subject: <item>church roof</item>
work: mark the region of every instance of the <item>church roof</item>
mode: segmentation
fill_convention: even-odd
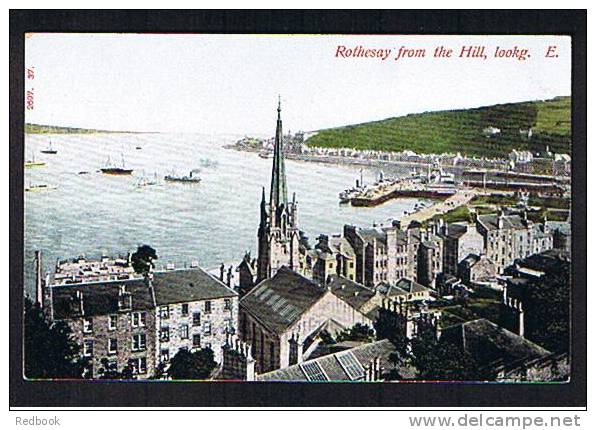
[[[274,276],[263,281],[240,300],[240,306],[260,321],[263,325],[277,334],[281,334],[299,320],[301,316],[325,295],[328,291],[320,287],[312,281],[283,265]]]

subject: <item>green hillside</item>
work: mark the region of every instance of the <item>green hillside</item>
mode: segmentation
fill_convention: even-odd
[[[82,134],[105,133],[131,133],[133,132],[119,131],[110,131],[93,129],[79,128],[66,127],[46,125],[35,124],[25,123],[25,133],[32,134]]]
[[[558,97],[550,100],[504,104],[471,109],[421,113],[325,130],[321,131],[307,140],[309,146],[391,151],[411,150],[420,153],[461,153],[465,155],[485,157],[506,157],[512,149],[528,149],[534,152],[543,151],[548,144],[553,152],[569,154],[571,149],[571,97]],[[502,131],[498,134],[489,138],[483,131],[486,127],[496,127]],[[527,130],[532,126],[532,137],[522,134],[519,130]]]

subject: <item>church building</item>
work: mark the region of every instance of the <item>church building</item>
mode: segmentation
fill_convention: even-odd
[[[285,266],[292,270],[298,270],[300,265],[299,242],[299,230],[297,224],[297,205],[294,193],[292,201],[288,201],[283,149],[283,138],[281,114],[281,105],[279,101],[273,160],[270,196],[267,203],[265,197],[265,188],[263,187],[258,235],[257,283],[275,275],[279,268]]]

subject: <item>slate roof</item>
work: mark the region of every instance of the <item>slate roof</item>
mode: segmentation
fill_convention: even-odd
[[[155,303],[151,289],[143,279],[86,283],[52,287],[52,301],[54,309],[54,318],[61,319],[79,317],[76,306],[73,306],[76,291],[81,291],[83,298],[84,316],[106,315],[118,312],[118,300],[121,287],[125,286],[126,291],[131,293],[132,301],[132,310],[144,310],[163,305],[186,302],[238,296],[235,292],[211,275],[199,268],[159,272],[155,272],[151,281],[155,295]]]
[[[450,238],[457,239],[458,239],[465,234],[468,230],[468,226],[463,224],[457,223],[452,223],[447,225],[446,234],[444,235]]]
[[[153,308],[153,302],[150,290],[143,280],[133,280],[118,282],[102,282],[53,287],[51,289],[51,298],[53,309],[55,319],[59,320],[63,319],[78,318],[81,316],[78,312],[78,299],[75,297],[78,290],[82,295],[84,316],[93,316],[113,314],[118,312],[119,293],[122,286],[125,286],[126,291],[131,293],[132,301],[132,310],[136,311],[143,310],[147,310]]]
[[[197,301],[221,298],[235,297],[238,294],[216,278],[200,268],[187,269],[173,270],[161,272],[155,272],[152,282],[154,287],[157,306],[177,303]]]
[[[425,292],[429,290],[422,285],[412,280],[406,278],[402,278],[396,283],[396,287],[408,293]]]
[[[503,229],[525,229],[527,228],[521,216],[517,215],[503,215]],[[499,215],[495,214],[486,214],[477,216],[478,222],[482,224],[487,230],[498,230],[498,223]]]
[[[324,356],[298,364],[256,376],[256,381],[310,381],[303,369],[305,365],[316,363],[324,373],[326,381],[352,381],[352,380],[339,360],[342,355],[351,354],[362,368],[368,366],[370,362],[376,358],[380,358],[380,367],[387,370],[393,367],[389,360],[389,355],[394,351],[394,347],[387,339],[379,341],[365,344],[361,346]],[[400,374],[408,375],[408,372],[412,373],[412,369],[400,369]],[[359,378],[355,380],[363,380],[363,378]]]
[[[376,240],[378,240],[385,243],[387,238],[386,233],[375,228],[361,228],[357,230],[359,235],[363,238],[364,241],[368,243],[372,243]]]
[[[442,335],[460,345],[464,345],[466,350],[483,366],[487,366],[495,362],[506,364],[520,360],[529,360],[550,355],[549,351],[530,341],[486,319],[477,319],[445,328]]]
[[[375,291],[368,288],[360,284],[341,276],[332,275],[327,285],[331,290],[332,293],[358,311],[375,295]]]
[[[274,276],[261,282],[240,300],[240,306],[275,333],[281,334],[299,320],[302,314],[310,308],[324,296],[328,291],[306,278],[288,268],[283,265]]]

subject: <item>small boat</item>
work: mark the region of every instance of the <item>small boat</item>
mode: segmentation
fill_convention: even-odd
[[[134,170],[125,167],[124,157],[122,156],[122,166],[117,166],[112,163],[109,156],[105,166],[100,169],[102,173],[110,175],[116,175],[120,176],[125,175],[131,175]]]
[[[156,185],[158,184],[157,174],[155,174],[153,180],[148,177],[144,175],[140,178],[139,179],[135,185],[138,188],[147,186]]]
[[[136,150],[140,150],[143,148],[140,146],[136,146],[135,148]]]
[[[258,156],[261,158],[265,159],[269,159],[273,157],[273,155],[272,153],[268,151],[263,151],[265,152],[259,152]]]
[[[85,175],[90,173],[87,171],[79,171],[78,174],[81,175]]]
[[[36,161],[33,153],[32,156],[30,160],[26,160],[23,167],[28,168],[45,166],[46,163],[42,161]]]
[[[58,187],[53,186],[50,186],[46,184],[42,184],[32,185],[31,184],[27,187],[25,187],[25,191],[28,192],[37,192],[54,190]]]
[[[190,171],[188,176],[178,176],[173,173],[164,177],[164,180],[170,182],[196,183],[197,183],[201,182],[201,178],[197,176],[193,176],[193,171]]]
[[[41,153],[48,154],[57,154],[58,151],[52,147],[52,144],[50,139],[49,145],[47,148],[40,150]]]

